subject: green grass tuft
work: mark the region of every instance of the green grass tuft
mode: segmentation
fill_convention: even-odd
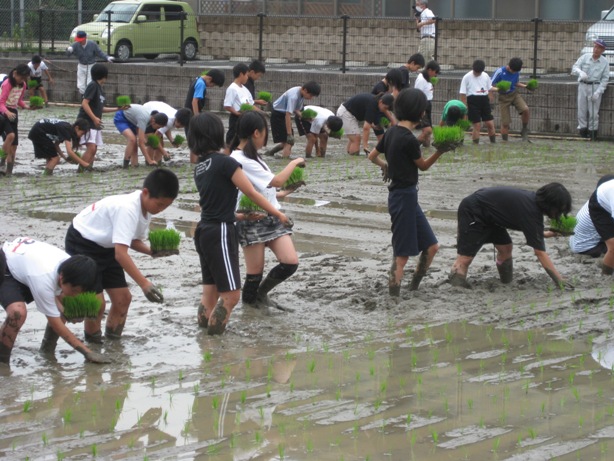
[[[330,136],[334,138],[341,139],[344,134],[344,132],[343,128],[342,128],[337,131],[331,131],[329,134]]]
[[[185,141],[185,137],[181,135],[176,135],[173,140],[173,144],[178,146],[184,143]]]
[[[503,81],[500,81],[494,86],[499,89],[498,90],[502,92],[506,92],[510,90],[511,86],[511,82],[509,81],[501,80]]]
[[[93,318],[97,317],[103,302],[97,297],[95,292],[85,292],[75,296],[65,296],[62,301],[62,304],[64,308],[64,315],[67,319],[88,318]]]
[[[455,125],[459,127],[462,131],[466,131],[470,128],[472,127],[472,122],[466,119],[461,119],[457,121]]]
[[[577,223],[576,217],[572,216],[561,216],[560,218],[555,220],[551,219],[550,222],[550,228],[555,231],[559,231],[565,233],[573,233],[574,230]]]
[[[270,92],[262,91],[261,91],[257,93],[257,98],[255,99],[263,100],[268,103],[272,101],[272,96]]]
[[[147,136],[147,140],[146,142],[147,146],[148,146],[154,149],[158,148],[160,144],[160,138],[155,134],[151,134]]]
[[[264,210],[253,202],[249,197],[243,194],[239,200],[239,204],[238,211],[247,212],[264,212]]]
[[[526,87],[527,89],[532,91],[538,88],[538,83],[537,79],[531,79],[527,82]]]
[[[430,83],[434,86],[438,84],[439,80],[439,78],[437,77],[431,77],[430,79]]]
[[[181,239],[181,234],[175,229],[157,229],[149,231],[149,240],[152,251],[162,251],[177,250],[179,247]]]
[[[30,107],[37,108],[39,108],[44,106],[44,98],[43,98],[39,96],[33,96],[29,98]]]
[[[256,108],[251,104],[247,103],[242,103],[239,109],[240,112],[245,112],[252,111]]]
[[[388,128],[390,125],[390,120],[386,117],[381,117],[378,125],[384,128]]]
[[[119,107],[129,106],[131,103],[131,98],[128,96],[118,96],[116,100],[118,108]]]
[[[317,112],[311,109],[306,109],[301,112],[301,117],[306,120],[312,120],[316,118],[317,116]]]
[[[304,170],[306,169],[299,167],[295,167],[287,181],[284,184],[282,188],[287,188],[292,185],[299,182],[304,181],[305,172]]]
[[[456,146],[464,139],[464,133],[462,129],[458,126],[434,126],[433,129],[433,145],[437,147],[440,146],[442,147],[449,144]]]
[[[27,87],[28,89],[35,88],[37,87],[39,82],[37,80],[31,79],[33,80],[28,80],[27,85]]]

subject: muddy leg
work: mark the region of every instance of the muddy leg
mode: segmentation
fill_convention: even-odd
[[[120,288],[107,289],[111,302],[111,307],[106,321],[105,336],[109,339],[119,339],[123,331],[126,321],[132,297],[131,293],[127,287]]]
[[[500,278],[501,282],[505,284],[511,283],[513,279],[513,260],[514,259],[510,258],[500,262],[501,261],[497,260],[496,265]]]
[[[224,304],[224,300],[220,298],[218,302],[213,311],[209,320],[207,331],[209,335],[220,335],[224,333],[227,321],[228,321],[229,313]]]
[[[400,281],[397,281],[396,272],[397,274],[397,263],[396,258],[393,257],[393,260],[389,272],[389,295],[393,297],[400,297]]]
[[[471,286],[467,280],[465,275],[462,275],[454,271],[451,271],[448,279],[450,283],[452,286],[466,288],[471,289]]]
[[[6,312],[6,318],[0,329],[0,362],[9,363],[11,352],[20,329],[25,322],[27,315],[27,308],[25,304],[26,303],[18,302],[7,305]]]
[[[47,325],[45,331],[44,336],[39,349],[40,353],[52,355],[56,352],[55,351],[59,337],[59,336],[53,329],[50,325]]]
[[[424,251],[420,254],[418,263],[410,283],[410,288],[409,286],[410,291],[415,291],[418,289],[421,282],[427,271],[427,253],[428,252]]]
[[[208,320],[205,314],[206,309],[202,302],[201,302],[198,307],[197,315],[197,319],[199,327],[202,328],[208,328]]]

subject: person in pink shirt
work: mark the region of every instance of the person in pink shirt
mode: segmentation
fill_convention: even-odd
[[[7,176],[11,175],[13,170],[18,142],[18,116],[17,107],[29,108],[23,100],[27,87],[27,81],[30,74],[30,70],[27,64],[20,64],[9,72],[8,76],[4,81],[0,87],[0,131],[4,141],[2,147],[6,157],[2,159],[6,164],[6,169],[3,173]]]

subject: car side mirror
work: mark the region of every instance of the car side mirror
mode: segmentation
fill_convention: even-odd
[[[137,18],[137,22],[147,22],[147,18],[146,15],[138,15]]]

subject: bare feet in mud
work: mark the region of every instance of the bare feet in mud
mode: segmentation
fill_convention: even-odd
[[[208,328],[208,320],[205,314],[205,307],[201,302],[198,307],[197,315],[197,319],[199,327],[202,328]]]
[[[470,289],[472,288],[468,281],[466,280],[466,276],[461,275],[455,272],[451,272],[449,275],[448,281],[452,286],[466,288],[466,289]]]
[[[216,305],[216,306],[211,314],[208,325],[207,329],[208,335],[220,335],[224,333],[228,316],[228,312],[221,301]]]

